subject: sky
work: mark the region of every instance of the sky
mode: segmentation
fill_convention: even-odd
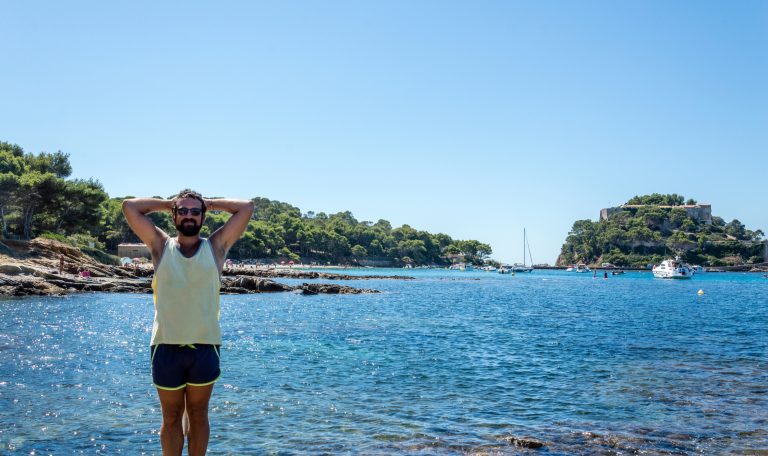
[[[598,219],[600,208],[622,204],[635,195],[673,192],[712,205],[712,214],[768,232],[764,187],[768,154],[768,1],[462,1],[116,2],[32,2],[0,2],[3,31],[0,48],[0,141],[15,143],[32,153],[61,151],[70,154],[74,178],[97,178],[111,196],[169,196],[188,186],[206,195],[246,199],[263,197],[292,204],[305,212],[351,212],[360,221],[388,220],[393,224],[488,243],[499,262],[522,261],[525,228],[534,263],[554,263],[575,220]]]

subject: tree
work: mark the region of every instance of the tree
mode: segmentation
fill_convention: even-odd
[[[745,226],[737,219],[733,219],[732,221],[725,225],[725,231],[728,235],[732,236],[738,240],[743,240],[747,239]]]
[[[412,239],[410,240],[403,240],[398,243],[397,252],[397,257],[409,257],[418,264],[423,263],[426,257],[426,249],[423,241]]]
[[[50,173],[41,173],[38,171],[33,171],[22,175],[19,181],[19,188],[16,197],[16,201],[21,208],[22,216],[22,236],[26,239],[31,239],[33,234],[33,223],[35,215],[46,210],[50,206],[62,189],[63,185],[63,180]]]
[[[685,200],[683,196],[676,194],[670,194],[664,195],[657,193],[650,194],[652,195],[636,196],[630,199],[627,203],[627,205],[655,205],[676,206],[683,205]]]
[[[76,179],[69,181],[61,181],[60,186],[60,191],[51,203],[50,209],[54,214],[55,225],[51,227],[54,232],[74,233],[83,232],[89,232],[101,222],[103,211],[102,204],[109,198],[101,183],[93,179],[85,180]]]
[[[362,246],[358,244],[352,247],[351,252],[352,256],[356,258],[362,258],[367,256],[368,254],[367,250]]]
[[[16,194],[19,187],[19,176],[9,172],[7,173],[0,173],[0,232],[2,237],[4,238],[8,237],[8,228],[6,220],[6,213],[9,208],[9,203],[11,203]]]
[[[43,152],[37,155],[31,154],[26,154],[25,159],[27,163],[27,170],[36,171],[40,173],[50,173],[59,178],[65,178],[71,175],[72,169],[69,159],[69,155],[59,151],[52,154]]]
[[[667,240],[666,245],[671,249],[675,251],[688,250],[696,244],[692,241],[681,231],[677,231],[670,236]]]

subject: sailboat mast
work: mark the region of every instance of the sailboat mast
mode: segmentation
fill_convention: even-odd
[[[526,245],[527,241],[526,236],[526,230],[524,227],[524,240],[523,259],[523,266],[526,266]]]
[[[527,241],[527,236],[526,238],[526,244],[528,251],[529,258],[531,262],[531,266],[533,267],[532,253],[531,252],[529,243]]]

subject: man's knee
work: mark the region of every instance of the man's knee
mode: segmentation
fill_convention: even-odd
[[[186,409],[190,422],[207,421],[208,417],[208,403],[207,401],[204,403],[188,403]]]
[[[163,406],[162,411],[163,423],[170,426],[175,425],[181,423],[182,418],[185,410],[183,404],[180,406],[172,405],[167,405]]]

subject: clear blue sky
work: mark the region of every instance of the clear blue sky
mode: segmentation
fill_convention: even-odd
[[[206,2],[28,2],[2,3],[3,36],[0,40],[0,139],[18,144],[28,152],[69,152],[76,178],[99,178],[111,196],[166,196],[188,186],[210,195],[246,198],[259,196],[291,203],[305,212],[351,211],[359,220],[379,220],[492,244],[496,260],[521,261],[523,227],[527,228],[534,261],[553,263],[575,219],[597,219],[601,207],[621,203],[637,194],[676,193],[712,204],[714,215],[742,221],[748,228],[768,230],[764,188],[768,157],[768,2],[649,1],[617,2],[566,1]]]

